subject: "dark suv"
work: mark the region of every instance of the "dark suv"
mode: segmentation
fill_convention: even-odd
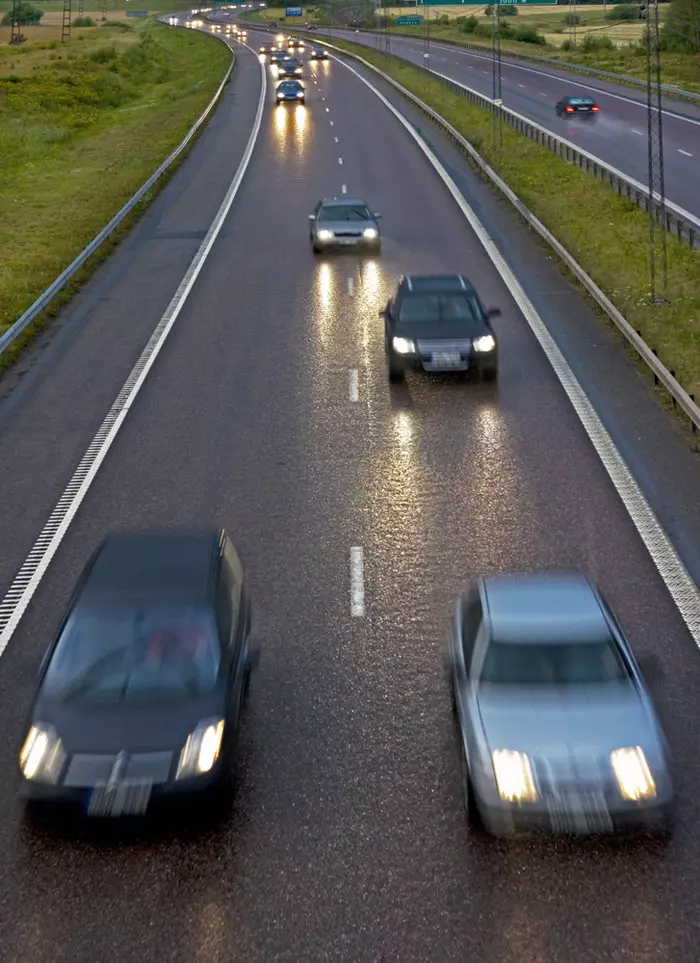
[[[405,276],[400,279],[395,296],[379,314],[385,319],[385,350],[390,381],[402,381],[407,370],[423,370],[429,372],[464,372],[473,370],[489,381],[496,378],[498,369],[498,348],[496,336],[489,319],[500,315],[500,310],[484,308],[474,287],[466,277],[459,275],[436,275],[432,276]]]

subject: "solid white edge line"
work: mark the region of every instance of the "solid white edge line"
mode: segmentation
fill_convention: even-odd
[[[341,192],[344,194],[348,193],[347,192],[347,187],[344,183],[341,187]]]
[[[351,615],[354,617],[363,617],[365,613],[364,570],[364,556],[362,547],[351,547],[350,552],[351,584]]]
[[[689,630],[696,645],[700,648],[700,592],[661,525],[633,475],[555,341],[510,267],[484,226],[438,158],[397,108],[357,70],[338,57],[333,57],[370,89],[396,118],[414,141],[442,180],[465,217],[536,337],[621,499],[650,556]]]
[[[266,98],[267,82],[265,68],[261,64],[261,89],[255,120],[245,151],[232,182],[202,243],[162,317],[44,527],[0,605],[0,656],[2,655],[60,545],[141,388],[181,311],[219,234],[243,180],[259,135]]]
[[[350,401],[354,403],[358,401],[359,397],[358,369],[352,369],[349,373],[349,395]]]

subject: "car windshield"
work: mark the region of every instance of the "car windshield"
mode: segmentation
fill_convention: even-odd
[[[398,321],[406,323],[420,323],[433,322],[438,324],[443,322],[447,323],[456,321],[481,323],[482,316],[478,304],[473,296],[463,293],[453,294],[415,294],[404,296],[401,301],[398,313]]]
[[[570,98],[568,102],[572,105],[585,106],[589,106],[594,104],[593,100],[589,98]]]
[[[279,89],[285,91],[295,91],[301,89],[300,85],[293,82],[288,83],[280,84]]]
[[[481,684],[512,686],[546,686],[550,687],[607,684],[630,680],[628,669],[612,639],[604,639],[599,641],[572,643],[535,643],[531,644],[492,642],[487,651],[480,677]]]
[[[65,626],[44,677],[42,692],[61,699],[106,702],[183,698],[213,689],[217,680],[221,654],[214,617],[208,610],[179,608],[96,610],[74,612]]]
[[[322,207],[319,214],[319,220],[323,222],[354,221],[364,221],[372,219],[369,209],[363,205],[330,205]]]

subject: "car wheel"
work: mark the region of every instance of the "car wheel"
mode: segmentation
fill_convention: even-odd
[[[498,376],[498,371],[497,367],[490,367],[483,370],[482,376],[484,381],[491,382],[495,381]]]
[[[469,773],[466,755],[464,748],[462,736],[460,731],[460,741],[461,769],[463,798],[468,827],[472,830],[480,828],[481,824],[480,816],[472,783]]]
[[[405,373],[403,369],[394,365],[390,358],[388,361],[388,377],[390,382],[397,383],[404,381],[405,377]]]
[[[321,248],[316,244],[312,242],[312,248],[314,253],[317,254],[321,252]]]

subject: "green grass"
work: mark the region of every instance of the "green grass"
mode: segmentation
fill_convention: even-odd
[[[503,149],[494,149],[492,137],[493,122],[490,114],[455,95],[417,69],[385,55],[333,37],[333,44],[357,54],[378,67],[436,110],[462,133],[568,250],[654,350],[688,392],[700,400],[700,253],[668,236],[669,306],[649,305],[648,219],[642,211],[598,180],[539,145],[507,127],[503,127]]]
[[[115,27],[83,31],[83,37],[69,43],[27,44],[18,49],[0,49],[0,234],[2,269],[0,276],[0,332],[4,331],[48,286],[125,203],[183,137],[209,101],[230,63],[230,54],[219,41],[194,31],[173,30],[155,23],[141,23],[133,27]]]
[[[144,0],[143,4],[135,0],[106,0],[106,11],[108,16],[111,11],[124,11],[128,9],[143,10],[158,14],[172,12],[178,12],[189,8],[188,4],[183,5],[182,0]],[[34,6],[48,13],[54,12],[61,13],[63,8],[63,0],[31,0]],[[84,10],[96,11],[100,9],[100,4],[95,0],[84,0]],[[12,0],[0,0],[0,14],[10,9],[12,5]],[[72,12],[74,17],[79,15],[77,0],[72,1]]]

